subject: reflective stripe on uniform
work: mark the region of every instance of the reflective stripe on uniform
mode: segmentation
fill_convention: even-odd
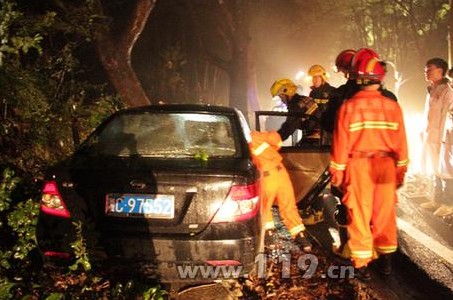
[[[330,167],[331,167],[336,170],[340,171],[344,171],[346,168],[346,164],[340,164],[333,161],[330,162]]]
[[[368,250],[358,251],[359,250],[352,251],[351,249],[351,257],[354,258],[358,258],[365,259],[372,258],[372,250]]]
[[[318,105],[315,103],[313,103],[307,110],[305,113],[305,114],[310,115],[318,108]]]
[[[394,130],[398,130],[399,124],[396,122],[375,121],[365,121],[363,122],[351,123],[349,127],[349,131],[352,132],[361,130],[366,129],[379,129]]]
[[[252,150],[253,154],[256,156],[257,156],[263,153],[266,149],[270,147],[271,146],[267,143],[265,142],[261,144],[257,147],[258,148]]]
[[[299,225],[294,227],[289,230],[290,235],[293,236],[304,230],[305,230],[305,226],[302,224]]]
[[[375,246],[376,251],[381,254],[386,254],[396,252],[397,248],[397,246],[396,245],[392,245],[390,246]]]
[[[321,99],[315,98],[314,101],[318,104],[327,104],[329,101],[329,99]]]
[[[409,161],[410,160],[407,159],[403,160],[397,161],[397,166],[407,166],[409,162]]]

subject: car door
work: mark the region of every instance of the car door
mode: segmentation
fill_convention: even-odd
[[[330,156],[331,136],[326,132],[322,132],[318,143],[301,143],[304,134],[302,129],[298,129],[284,142],[280,152],[283,157],[283,163],[287,169],[294,187],[297,204],[300,209],[306,208],[323,192],[330,180],[330,175],[328,171]],[[295,117],[309,119],[314,117],[302,114],[276,111],[255,111],[255,126],[257,131],[269,131],[278,130],[287,117]]]

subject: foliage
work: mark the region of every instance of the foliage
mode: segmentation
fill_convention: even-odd
[[[0,224],[0,236],[2,236],[2,243],[0,247],[0,299],[34,299],[38,297],[45,299],[69,299],[67,295],[72,299],[95,299],[113,296],[117,299],[131,299],[135,298],[148,299],[163,299],[167,292],[158,285],[151,283],[142,283],[136,279],[127,279],[125,283],[114,279],[116,274],[110,274],[99,268],[94,270],[91,265],[80,222],[73,222],[76,229],[76,239],[72,244],[76,258],[73,264],[68,268],[42,267],[41,262],[33,257],[37,248],[35,231],[39,206],[38,202],[31,199],[25,200],[17,199],[14,195],[19,185],[23,180],[17,176],[13,170],[7,168],[3,171],[0,183],[0,219],[7,221]],[[111,281],[116,283],[111,285]]]
[[[9,280],[5,278],[1,278],[0,281],[0,299],[13,299],[12,293],[11,292],[13,288],[17,286],[17,283],[15,283],[8,281]]]
[[[34,49],[41,53],[42,49],[40,43],[43,37],[38,33],[30,33],[27,27],[19,25],[14,32],[10,32],[12,25],[23,18],[23,14],[19,11],[16,10],[16,3],[12,1],[1,0],[2,8],[0,12],[0,67],[4,64],[4,59],[11,55],[15,58],[19,58],[21,53],[26,54],[28,53],[30,49]]]
[[[29,253],[36,247],[35,229],[39,210],[39,203],[29,198],[28,200],[18,203],[8,215],[8,226],[10,226],[17,237],[12,253],[13,253],[12,257],[16,260],[24,261],[25,262]]]
[[[188,90],[187,84],[182,73],[187,62],[186,56],[181,48],[181,44],[177,44],[169,47],[161,51],[159,65],[157,69],[157,75],[153,82],[159,83],[160,99],[178,99],[179,102],[183,102],[187,100]]]
[[[0,247],[0,299],[11,299],[11,292],[19,286],[24,285],[23,281],[30,275],[29,272],[34,262],[29,255],[36,247],[35,229],[39,207],[38,203],[30,199],[23,201],[18,201],[14,199],[13,195],[21,180],[13,170],[7,168],[3,170],[0,187],[0,221],[0,235],[2,238],[2,243]]]
[[[165,299],[164,296],[166,296],[168,293],[166,291],[161,289],[160,285],[157,285],[157,286],[150,288],[146,291],[143,294],[143,296],[144,300],[160,300]]]
[[[2,178],[0,185],[0,213],[1,213],[9,209],[10,206],[12,201],[11,196],[11,194],[14,189],[20,181],[21,180],[17,177],[16,177],[13,170],[7,168],[3,170]],[[0,229],[3,225],[3,222],[0,221]]]
[[[86,273],[91,270],[91,264],[89,260],[87,249],[85,241],[83,237],[82,228],[82,223],[79,221],[72,223],[75,228],[76,234],[76,240],[70,245],[74,250],[74,254],[76,259],[74,263],[68,268],[72,271],[77,271],[80,265]]]
[[[59,160],[69,154],[74,148],[103,118],[122,107],[116,96],[108,93],[104,80],[93,79],[91,74],[98,74],[96,78],[102,75],[101,68],[88,59],[81,61],[80,56],[86,57],[87,52],[93,52],[91,42],[96,28],[88,26],[94,16],[90,12],[90,1],[76,9],[69,9],[59,2],[53,5],[46,3],[45,10],[34,7],[32,3],[20,2],[9,0],[1,0],[0,15],[2,17],[0,25],[0,114],[0,146],[3,150],[0,156],[3,165],[15,166],[18,170],[40,176],[43,168]]]

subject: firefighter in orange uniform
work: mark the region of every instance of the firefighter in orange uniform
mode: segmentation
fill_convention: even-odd
[[[347,208],[349,221],[347,228],[349,235],[348,246],[351,252],[351,259],[356,271],[356,275],[363,280],[369,280],[371,276],[368,270],[368,265],[373,259],[373,251],[379,255],[378,264],[379,270],[386,275],[391,273],[391,256],[397,249],[396,206],[397,198],[396,191],[403,183],[408,163],[407,143],[402,111],[398,103],[381,95],[379,88],[385,74],[385,64],[376,57],[365,51],[355,53],[352,63],[352,69],[360,89],[355,95],[342,104],[338,113],[333,136],[333,146],[331,152],[330,171],[332,175],[331,183],[344,191],[344,195],[342,201]]]
[[[274,131],[265,132],[253,131],[251,134],[252,140],[250,147],[253,159],[259,169],[261,176],[262,209],[265,223],[266,234],[270,234],[274,228],[274,223],[271,209],[274,203],[278,204],[279,213],[293,240],[306,252],[310,252],[312,246],[310,242],[304,235],[305,226],[303,224],[297,209],[293,187],[288,173],[282,162],[282,157],[278,151],[282,145],[282,140],[278,132]]]

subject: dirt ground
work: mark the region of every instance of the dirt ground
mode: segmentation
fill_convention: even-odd
[[[188,289],[180,293],[175,299],[307,299],[384,299],[388,300],[397,299],[387,292],[376,291],[376,283],[364,283],[354,277],[353,269],[348,261],[337,258],[331,252],[327,250],[324,243],[332,242],[322,240],[326,235],[327,224],[315,226],[310,230],[313,234],[313,251],[308,254],[301,251],[296,245],[292,243],[286,231],[281,224],[277,222],[278,231],[274,241],[275,247],[271,249],[266,248],[265,256],[265,268],[260,276],[251,276],[232,283],[226,283]]]

